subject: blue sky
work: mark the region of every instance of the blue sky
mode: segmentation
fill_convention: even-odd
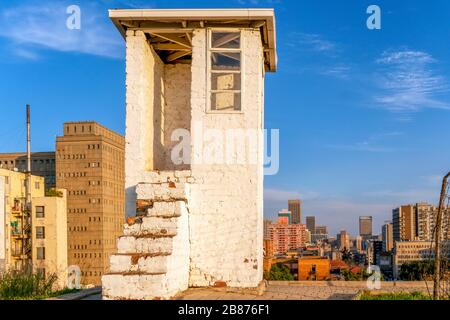
[[[450,169],[449,127],[450,117],[450,1],[435,0],[432,7],[426,1],[348,0],[285,0],[230,0],[226,2],[212,1],[189,1],[189,7],[248,7],[272,7],[276,8],[279,71],[266,77],[266,128],[280,128],[281,166],[278,175],[265,178],[265,216],[274,218],[277,210],[287,206],[287,199],[299,197],[304,200],[303,215],[315,215],[318,224],[327,224],[333,235],[343,228],[356,234],[359,215],[373,215],[375,233],[385,220],[391,220],[391,209],[403,203],[422,201],[437,202],[440,176]],[[107,8],[174,8],[187,6],[185,1],[10,1],[0,3],[0,153],[25,149],[24,104],[32,104],[34,151],[54,150],[55,135],[61,134],[63,121],[94,120],[124,134],[125,103],[124,42],[107,17]],[[66,6],[78,4],[82,11],[82,27],[78,32],[66,29]],[[366,26],[366,9],[371,4],[378,4],[382,11],[382,30],[368,30]]]

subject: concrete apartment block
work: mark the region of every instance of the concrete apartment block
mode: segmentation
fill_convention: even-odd
[[[21,270],[31,266],[34,272],[39,272],[48,276],[54,274],[58,277],[54,289],[61,289],[66,287],[68,262],[67,253],[67,229],[66,190],[59,189],[54,196],[45,196],[45,185],[43,177],[31,175],[31,213],[26,208],[26,193],[25,182],[27,178],[25,173],[0,168],[0,272],[7,271]]]
[[[110,258],[110,273],[102,277],[104,299],[166,299],[190,287],[225,286],[239,288],[257,288],[263,279],[263,217],[264,79],[265,71],[276,71],[275,24],[273,10],[261,9],[222,10],[110,10],[110,17],[126,40],[126,178],[126,214],[130,217],[118,244],[118,254]],[[235,147],[222,158],[220,148],[226,148],[225,144],[219,143],[219,149],[211,148],[211,137],[226,137],[231,128],[239,133],[253,132],[244,149]],[[183,161],[173,160],[174,151],[180,143],[180,132],[189,134],[188,148],[183,150]]]

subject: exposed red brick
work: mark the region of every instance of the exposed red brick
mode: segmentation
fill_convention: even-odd
[[[217,281],[214,283],[214,287],[219,288],[223,287],[227,287],[227,286],[226,282],[222,281]]]

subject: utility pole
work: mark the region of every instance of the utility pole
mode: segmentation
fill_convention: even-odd
[[[434,277],[433,300],[440,300],[440,278],[441,269],[440,271],[441,263],[440,264],[441,256],[441,234],[442,216],[445,209],[445,204],[446,192],[448,184],[448,180],[450,177],[450,171],[443,179],[441,192],[438,212],[436,220],[435,230],[435,256]]]
[[[28,225],[29,233],[30,233],[28,238],[23,237],[23,243],[22,248],[24,255],[24,259],[26,255],[27,257],[29,247],[32,250],[31,225],[31,208],[32,210],[31,201],[31,145],[30,122],[30,106],[28,103],[26,106],[26,114],[27,136],[27,160],[26,183],[26,198],[25,202],[26,210],[26,214],[25,221],[22,221],[22,232],[25,232],[24,228],[25,226],[24,222]],[[32,257],[32,251],[30,256],[27,260],[31,263]]]

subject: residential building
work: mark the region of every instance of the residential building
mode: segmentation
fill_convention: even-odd
[[[306,219],[306,227],[312,234],[316,234],[316,231],[315,216],[307,216]]]
[[[359,219],[359,235],[365,240],[370,239],[372,236],[372,217],[370,216],[360,216]]]
[[[394,245],[393,234],[393,224],[388,222],[382,226],[382,234],[383,250],[384,252],[388,252],[392,251]]]
[[[274,10],[265,9],[194,9],[170,10],[140,9],[126,10],[109,10],[110,16],[126,42],[126,209],[130,224],[125,227],[126,236],[120,238],[118,244],[119,254],[111,257],[112,272],[102,277],[103,295],[105,299],[167,299],[188,288],[216,285],[244,288],[257,288],[263,279],[263,243],[264,82],[265,72],[276,71],[276,51]],[[158,267],[160,281],[149,281],[143,270],[130,275],[131,265],[127,262],[140,254],[147,254],[146,265]],[[138,213],[152,214],[152,219],[131,219]],[[169,232],[163,234],[157,231],[165,224],[170,224]],[[212,130],[220,135],[204,141]],[[229,140],[230,134],[240,139],[238,144]],[[153,238],[143,235],[157,233],[158,237]],[[171,220],[164,219],[164,215],[173,215]],[[252,152],[241,151],[240,145]],[[175,133],[180,140],[172,141]],[[186,144],[190,131],[192,139]],[[142,247],[135,243],[146,243]],[[227,155],[224,160],[224,147]]]
[[[290,211],[286,209],[282,209],[278,214],[278,223],[281,224],[291,224],[292,222],[292,215],[291,211]]]
[[[363,249],[362,244],[363,241],[361,236],[356,236],[355,239],[355,243],[354,247],[357,252],[361,253]]]
[[[393,210],[393,237],[394,241],[412,241],[416,239],[416,224],[415,209],[413,205],[403,205]]]
[[[380,263],[380,256],[383,251],[383,242],[378,240],[374,240],[376,241],[372,241],[372,248],[373,262],[376,266],[377,265]]]
[[[64,287],[67,282],[67,228],[65,207],[66,203],[66,195],[65,190],[55,190],[55,196],[45,197],[45,185],[43,177],[31,175],[31,210],[26,205],[26,184],[27,174],[0,168],[0,271],[11,270],[31,270],[47,274],[55,274],[58,278],[56,283],[58,288]]]
[[[297,250],[304,247],[306,244],[306,226],[302,224],[291,224],[280,223],[276,224],[269,225],[269,230],[270,238],[273,242],[274,254],[277,255],[285,254],[291,250]]]
[[[66,190],[56,188],[54,196],[36,197],[32,198],[32,226],[33,230],[32,234],[33,252],[33,266],[36,271],[46,275],[54,274],[58,277],[56,283],[57,287],[63,290],[67,285],[68,260],[67,233],[67,201]]]
[[[31,174],[37,176],[42,176],[45,180],[45,189],[54,188],[56,184],[55,152],[31,152]],[[27,154],[23,152],[16,153],[0,153],[0,168],[12,170],[16,170],[19,172],[26,172],[27,166]]]
[[[66,122],[64,126],[64,135],[56,138],[56,157],[57,187],[67,189],[68,256],[68,264],[80,266],[82,275],[82,283],[99,285],[101,281],[101,276],[109,270],[109,257],[116,252],[117,239],[122,233],[122,227],[125,221],[124,196],[124,152],[125,142],[122,136],[106,128],[95,122]]]
[[[311,236],[311,241],[314,243],[316,243],[320,241],[322,242],[328,239],[328,235],[327,228],[326,226],[315,226],[315,234],[314,232]]]
[[[322,281],[330,279],[330,272],[331,268],[330,259],[327,257],[313,256],[302,256],[298,261],[298,281]]]
[[[264,272],[269,272],[276,259],[275,260],[273,249],[273,241],[269,239],[264,239],[263,244],[264,257],[263,262],[263,268]]]
[[[406,263],[421,261],[433,260],[435,256],[434,241],[396,241],[394,245],[393,270],[395,278],[398,278],[401,266]],[[443,257],[447,256],[448,259],[450,256],[450,242],[447,241],[442,247],[444,252],[443,253]]]
[[[270,226],[273,222],[270,220],[264,219],[264,240],[269,239],[270,236],[269,231],[269,224]]]
[[[416,203],[415,207],[416,213],[415,212],[416,222],[417,240],[424,241],[432,241],[434,237],[434,232],[436,224],[437,216],[439,208],[424,202]],[[450,208],[445,208],[442,214],[442,223],[441,230],[442,238],[450,240],[450,235],[449,231]]]
[[[288,200],[288,209],[292,214],[292,223],[295,224],[301,224],[301,200],[299,199],[295,200]]]

